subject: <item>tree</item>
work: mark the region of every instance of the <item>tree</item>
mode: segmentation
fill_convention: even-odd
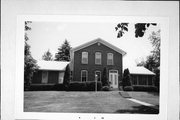
[[[161,41],[160,36],[160,30],[156,31],[158,32],[152,32],[152,33],[149,38],[149,39],[151,42],[153,47],[154,47],[153,51],[151,51],[153,54],[154,59],[156,63],[156,66],[154,67],[159,67],[160,65],[160,39]]]
[[[30,47],[30,46],[27,42],[29,39],[27,35],[27,31],[32,29],[28,26],[28,24],[33,22],[29,21],[25,21],[25,32],[26,30],[25,34],[25,38],[24,36],[25,41],[24,56],[24,86],[25,88],[30,86],[31,82],[34,72],[38,69],[38,65],[36,64],[36,60],[31,56]]]
[[[143,66],[156,74],[155,77],[154,82],[156,87],[157,86],[159,90],[160,73],[160,39],[161,41],[160,36],[160,30],[156,31],[158,32],[152,32],[150,35],[149,39],[151,42],[153,47],[154,47],[153,51],[151,51],[152,54],[148,56],[147,55],[147,60],[145,61],[146,62],[142,61],[136,65],[138,65]],[[145,64],[142,64],[140,63],[144,63]]]
[[[126,86],[131,86],[132,85],[131,80],[129,69],[128,68],[124,70],[123,79],[122,78],[123,91]]]
[[[58,51],[55,56],[55,61],[70,61],[70,51],[71,47],[68,41],[66,39],[63,44],[58,48]]]
[[[43,60],[48,61],[52,61],[53,60],[52,56],[53,56],[48,48],[48,52],[47,50],[42,57]]]
[[[150,25],[156,25],[156,23],[136,23],[135,26],[135,36],[136,38],[141,37],[143,37],[145,32]],[[122,37],[126,30],[127,33],[128,29],[128,24],[130,23],[121,23],[117,24],[117,26],[115,28],[115,29],[118,33],[117,34],[117,38],[118,38]]]
[[[68,88],[71,78],[70,75],[70,70],[69,63],[66,67],[64,77],[63,84],[66,89]]]
[[[107,68],[105,66],[103,70],[102,82],[102,86],[109,86],[109,83],[107,75]]]

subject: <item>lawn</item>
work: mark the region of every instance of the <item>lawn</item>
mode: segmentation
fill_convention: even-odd
[[[157,106],[159,105],[159,94],[156,92],[127,92],[129,95],[130,96],[135,99],[149,103]]]
[[[76,92],[56,91],[28,91],[30,92],[25,92],[24,97],[24,111],[27,112],[59,112],[86,113],[134,113],[157,114],[158,112],[157,110],[138,104],[121,97],[118,91],[102,92]]]

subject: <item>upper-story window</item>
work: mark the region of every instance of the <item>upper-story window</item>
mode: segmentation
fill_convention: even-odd
[[[113,65],[114,64],[113,59],[113,53],[108,53],[107,56],[107,65]]]
[[[101,64],[101,52],[96,52],[95,55],[95,64]]]
[[[82,52],[82,61],[81,59],[82,63],[83,64],[88,64],[88,52]]]

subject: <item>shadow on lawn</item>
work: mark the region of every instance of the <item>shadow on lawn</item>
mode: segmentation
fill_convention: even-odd
[[[154,108],[141,105],[142,106],[133,106],[133,109],[129,110],[131,109],[121,109],[114,112],[116,113],[125,113],[140,114],[158,114],[159,113],[159,109],[157,109]],[[159,108],[159,106],[156,106],[156,108],[158,107]]]

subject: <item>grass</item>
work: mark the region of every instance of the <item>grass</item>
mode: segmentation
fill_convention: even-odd
[[[157,106],[159,105],[159,94],[156,92],[127,92],[129,95],[130,96],[135,99],[149,103]]]
[[[127,100],[119,95],[118,91],[102,92],[76,92],[56,91],[34,91],[28,92],[26,91],[24,95],[24,111],[27,112],[65,112],[70,113],[68,112],[75,113],[133,113],[154,114],[158,113],[157,110],[148,108],[149,107],[139,105],[139,104]]]

